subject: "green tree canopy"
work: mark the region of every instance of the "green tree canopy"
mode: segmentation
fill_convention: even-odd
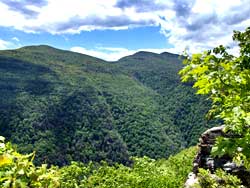
[[[180,73],[184,82],[192,80],[194,83],[194,87],[198,89],[197,93],[200,94],[207,95],[212,101],[212,107],[208,114],[208,118],[217,118],[222,120],[225,127],[224,131],[233,135],[235,135],[231,138],[219,138],[213,150],[213,154],[220,156],[227,154],[233,157],[236,162],[240,162],[244,161],[244,165],[248,168],[250,168],[250,27],[243,32],[234,31],[233,40],[238,44],[240,51],[238,56],[235,56],[228,53],[228,48],[221,46],[217,47],[212,50],[206,51],[202,53],[192,55],[192,57],[188,57],[184,62],[186,65]]]

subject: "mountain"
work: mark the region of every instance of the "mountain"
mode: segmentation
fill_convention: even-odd
[[[26,153],[36,151],[36,163],[44,162],[61,166],[67,164],[72,160],[85,162],[106,160],[111,163],[115,162],[130,164],[129,156],[148,156],[152,158],[164,158],[196,143],[200,133],[213,125],[203,118],[209,106],[209,102],[204,98],[194,95],[194,91],[191,87],[192,83],[182,84],[177,73],[182,67],[183,57],[168,53],[157,54],[148,52],[139,52],[133,55],[125,57],[115,62],[107,62],[103,60],[82,54],[56,49],[52,47],[43,45],[25,47],[15,50],[0,51],[0,133],[13,143],[17,144],[20,151]]]

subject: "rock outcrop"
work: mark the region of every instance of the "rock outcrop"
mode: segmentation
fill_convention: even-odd
[[[214,173],[216,169],[220,168],[234,175],[237,175],[247,187],[250,187],[250,180],[244,177],[248,177],[250,176],[250,172],[245,170],[243,166],[239,166],[235,164],[230,156],[225,155],[221,157],[213,157],[211,156],[211,152],[212,148],[215,143],[217,137],[221,136],[226,137],[233,137],[235,136],[229,134],[225,134],[223,131],[224,126],[219,126],[221,127],[215,127],[208,130],[203,133],[200,138],[198,146],[199,148],[198,152],[194,160],[193,165],[193,170],[189,175],[185,185],[186,188],[191,188],[194,184],[198,183],[197,175],[198,173],[198,169],[200,168],[209,169],[211,173]]]

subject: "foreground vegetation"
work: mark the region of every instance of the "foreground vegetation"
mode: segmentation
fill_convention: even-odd
[[[195,54],[190,58],[185,61],[186,67],[181,72],[183,81],[186,81],[190,79],[195,82],[194,87],[198,89],[197,93],[200,94],[207,95],[212,101],[212,107],[208,114],[212,118],[217,118],[223,120],[224,132],[231,135],[229,138],[221,137],[218,138],[216,143],[212,150],[213,155],[218,157],[226,155],[232,157],[234,162],[238,165],[243,165],[246,170],[250,170],[250,119],[250,27],[243,32],[235,31],[233,36],[233,40],[238,43],[240,51],[239,56],[234,56],[228,53],[226,48],[222,46],[215,48],[211,51],[207,51],[201,54]],[[222,186],[217,180],[208,176],[208,172],[201,170],[201,182],[205,185],[201,187],[215,187]],[[234,177],[223,175],[220,170],[216,173],[224,177],[224,183],[223,187],[240,187],[241,181]],[[242,181],[249,184],[249,177],[245,177]]]
[[[134,188],[153,187],[161,188],[170,187],[168,188],[182,187],[188,174],[192,168],[192,161],[196,152],[196,148],[187,149],[176,155],[170,157],[167,161],[166,159],[156,160],[147,157],[141,158],[132,158],[133,164],[129,167],[121,164],[117,164],[110,166],[105,162],[98,164],[93,162],[86,164],[79,162],[72,162],[72,164],[61,168],[55,167],[48,168],[46,164],[38,167],[33,164],[34,154],[26,155],[22,155],[14,150],[10,143],[5,143],[3,137],[0,137],[0,186],[4,188],[24,188],[28,187],[33,188],[54,188],[58,187],[67,188],[87,187],[91,188],[95,187],[106,188],[115,188],[119,187],[124,188]]]

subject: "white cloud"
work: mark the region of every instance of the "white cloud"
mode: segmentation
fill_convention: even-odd
[[[18,42],[20,41],[17,37],[13,37],[12,40]]]
[[[0,19],[0,26],[9,27],[13,27],[14,25],[14,28],[22,30],[23,27],[26,23],[25,17],[22,14],[15,11],[10,10],[9,7],[1,2],[0,3],[0,9],[1,15],[4,15],[4,19]]]
[[[98,47],[95,49],[88,49],[81,47],[72,47],[70,50],[74,52],[76,52],[92,56],[109,61],[116,61],[125,56],[131,55],[139,51],[145,51],[149,52],[160,53],[168,51],[170,49],[143,49],[131,50],[124,48],[103,47]]]
[[[0,39],[0,50],[6,50],[4,49],[14,48],[15,46],[12,42],[8,41],[7,41]]]
[[[125,48],[121,48],[101,47],[94,49],[88,49],[81,47],[73,47],[69,50],[76,52],[92,56],[109,61],[115,61],[121,58],[122,57],[129,55],[131,55],[136,52],[135,51],[126,49]]]
[[[104,0],[106,1],[94,0],[89,1],[87,0],[48,0],[47,4],[40,7],[36,5],[25,5],[24,1],[22,7],[19,2],[18,6],[14,9],[10,7],[11,5],[0,2],[0,11],[2,15],[5,15],[5,19],[0,19],[0,26],[10,27],[27,32],[38,32],[45,31],[53,34],[72,33],[79,33],[82,31],[89,31],[97,29],[112,29],[117,30],[122,29],[126,29],[134,27],[143,26],[156,25],[157,15],[145,12],[136,12],[135,7],[123,9],[116,7],[117,0]],[[23,13],[17,9],[21,7],[22,8],[24,13]],[[30,10],[31,15],[27,16]]]
[[[45,3],[33,3],[25,4],[26,1],[20,1],[14,4],[12,0],[3,0],[0,3],[0,13],[4,15],[4,19],[0,19],[0,26],[9,27],[27,32],[48,32],[54,34],[60,34],[69,33],[74,34],[82,31],[101,30],[108,29],[117,30],[145,26],[161,26],[161,31],[168,38],[168,42],[175,47],[167,50],[177,53],[182,52],[185,48],[189,49],[191,53],[214,47],[215,46],[221,44],[232,46],[232,42],[231,38],[233,30],[243,30],[250,25],[250,0],[236,0],[232,1],[224,0],[156,0],[149,1],[145,0],[139,0],[135,1],[129,0],[107,0],[103,1],[97,0],[93,0],[89,1],[85,0],[49,0]],[[110,59],[111,54],[116,60],[120,54],[129,54],[127,50],[110,51],[107,56],[103,50],[94,51],[80,48],[83,51]]]
[[[165,20],[161,20],[162,32],[164,34],[168,37],[168,41],[175,47],[168,50],[174,52],[179,53],[186,49],[188,49],[190,53],[195,53],[215,47],[221,44],[234,48],[229,50],[235,54],[238,51],[233,43],[232,38],[233,30],[239,30],[243,31],[247,27],[249,26],[250,18],[250,0],[237,0],[233,1],[221,0],[220,1],[214,0],[198,0],[194,1],[182,0],[177,0],[176,3],[183,3],[186,7],[190,7],[185,14],[182,14],[183,10],[183,7],[176,8],[175,11],[176,15],[168,20],[168,15],[163,15],[165,18]]]

